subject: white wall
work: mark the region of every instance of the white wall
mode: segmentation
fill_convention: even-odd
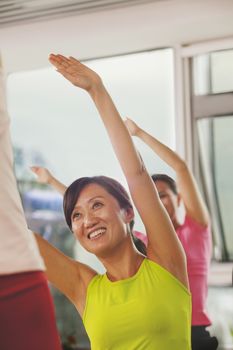
[[[50,52],[58,52],[79,57],[80,59],[104,56],[134,51],[189,43],[212,39],[227,37],[233,35],[233,0],[165,0],[142,5],[127,7],[100,12],[95,12],[67,18],[21,25],[0,29],[0,47],[7,71],[28,70],[48,66],[47,57]]]

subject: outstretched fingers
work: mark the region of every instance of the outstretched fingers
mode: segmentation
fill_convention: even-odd
[[[52,54],[48,57],[50,62],[57,70],[62,75],[73,84],[76,86],[86,90],[86,91],[90,91],[92,87],[102,83],[101,79],[96,73],[76,59],[72,56],[68,57],[68,58],[62,55],[58,54]]]
[[[73,57],[71,56],[69,56],[69,61],[74,63],[77,64],[81,64],[81,62]]]
[[[31,166],[30,168],[32,171],[32,173],[33,171],[36,175],[39,169],[39,167],[35,166]]]
[[[51,54],[49,56],[49,60],[55,67],[59,69],[60,68],[68,68],[70,66],[70,62],[69,61],[65,56],[58,54],[59,55]]]
[[[80,69],[81,63],[81,62],[73,58],[74,57],[66,58],[65,56],[58,54],[57,55],[51,54],[49,57],[49,61],[57,68],[58,72],[59,72],[64,75],[65,71],[66,72],[72,75],[74,73],[78,73]]]

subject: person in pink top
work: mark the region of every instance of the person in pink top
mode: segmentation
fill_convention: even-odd
[[[0,332],[0,350],[61,350],[60,341],[56,326],[54,309],[52,301],[44,271],[45,267],[32,232],[28,230],[13,170],[13,157],[9,130],[10,123],[5,102],[6,100],[4,79],[2,67],[0,61],[0,228]]]
[[[217,349],[218,343],[216,337],[211,337],[209,333],[206,329],[207,326],[211,325],[211,321],[207,313],[206,308],[207,290],[208,292],[207,282],[209,267],[211,256],[211,241],[210,220],[207,208],[202,198],[196,182],[192,174],[184,160],[179,157],[179,155],[142,129],[131,119],[127,118],[125,122],[129,131],[132,136],[136,136],[149,146],[152,150],[176,172],[177,184],[170,176],[163,174],[156,174],[151,176],[159,193],[160,198],[164,206],[168,213],[173,225],[186,253],[187,266],[190,288],[192,296],[192,350],[213,350]],[[185,208],[185,218],[183,223],[180,222],[178,210],[182,200]]]

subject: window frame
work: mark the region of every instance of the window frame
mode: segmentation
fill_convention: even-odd
[[[197,122],[202,118],[209,118],[233,116],[233,91],[195,96],[193,86],[194,81],[193,76],[193,60],[195,56],[223,50],[232,50],[233,46],[233,37],[228,39],[217,40],[185,46],[178,46],[175,51],[175,56],[176,105],[176,136],[181,144],[176,148],[180,149],[182,154],[195,175],[209,207],[212,220],[212,224],[214,236],[214,259],[222,261],[230,261],[226,243],[220,209],[218,202],[218,195],[216,189],[215,178],[212,179],[212,184],[213,192],[210,194],[206,186],[202,167],[201,166],[198,137]],[[185,135],[180,135],[182,131]]]

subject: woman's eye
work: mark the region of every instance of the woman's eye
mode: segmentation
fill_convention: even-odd
[[[93,205],[93,209],[96,209],[102,207],[102,203],[100,202],[95,202]]]
[[[78,213],[74,213],[73,216],[73,220],[78,219],[81,217],[81,214],[77,212]]]

